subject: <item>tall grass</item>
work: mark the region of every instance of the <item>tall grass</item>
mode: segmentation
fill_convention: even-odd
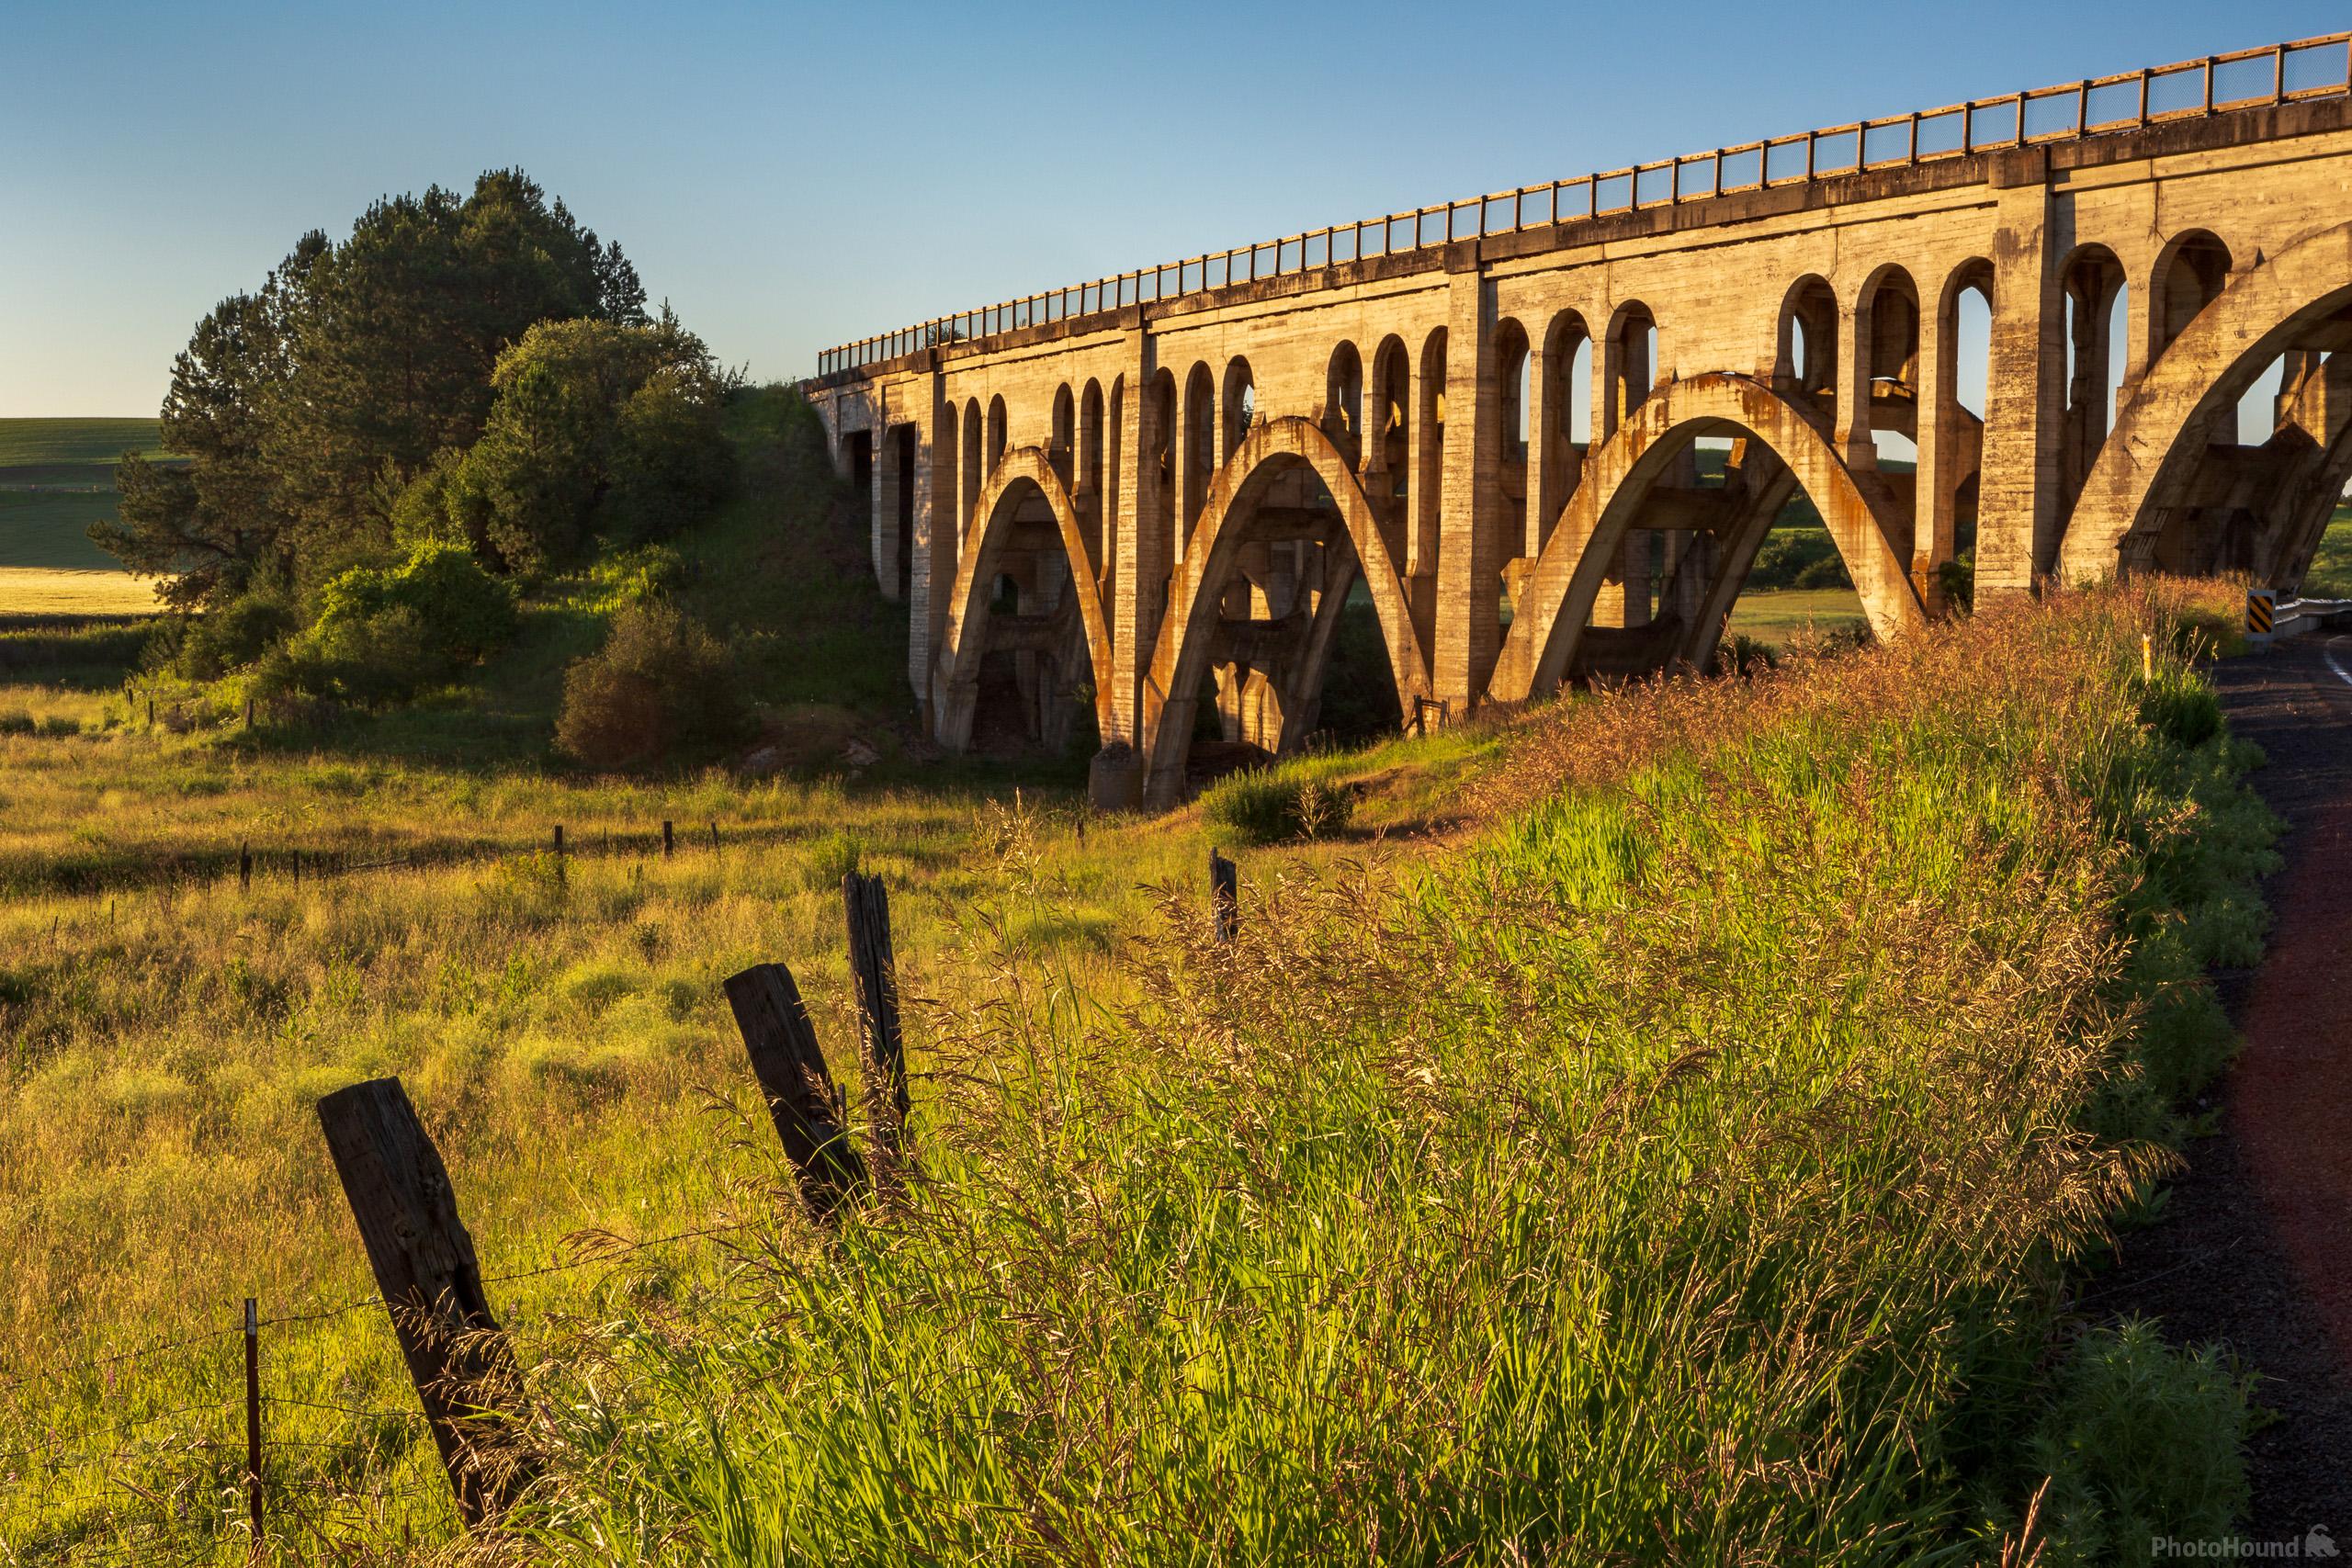
[[[1236,947],[1218,948],[1181,907],[1131,954],[1132,1004],[1008,942],[989,983],[933,1009],[921,1035],[920,1181],[825,1236],[787,1213],[739,1247],[728,1285],[591,1325],[542,1375],[558,1473],[535,1515],[543,1550],[594,1562],[1913,1562],[2030,1551],[2022,1520],[2044,1478],[2027,1434],[2054,1418],[2066,1275],[2167,1164],[2165,1098],[2210,1070],[2227,1041],[2194,969],[2259,937],[2250,890],[2269,835],[2226,737],[2193,733],[2198,680],[2170,654],[2153,692],[2137,676],[2139,639],[2198,611],[2177,590],[2076,598],[1739,682],[1667,684],[1564,705],[1527,725],[1488,792],[1507,819],[1443,858],[1374,857],[1256,882]],[[2244,1388],[2205,1404],[2211,1440],[2150,1456],[2131,1516],[2159,1528],[2233,1486]],[[2111,1498],[2094,1465],[2036,1527],[2080,1545]]]
[[[708,1238],[633,1253],[623,1269],[567,1267],[603,1249],[585,1231],[641,1239],[723,1226],[746,1201],[763,1208],[772,1174],[727,1103],[749,1107],[748,1077],[718,982],[751,962],[788,961],[836,1049],[850,1038],[838,885],[851,861],[890,879],[903,982],[917,996],[971,994],[982,900],[1025,952],[1107,1001],[1133,995],[1113,945],[1145,916],[1144,883],[1198,875],[1197,828],[1091,818],[1082,838],[1071,801],[1031,789],[1023,806],[946,773],[923,790],[707,776],[637,783],[247,748],[237,734],[147,732],[103,723],[111,693],[62,682],[0,688],[0,718],[22,708],[42,720],[29,734],[0,723],[0,1563],[240,1561],[243,1362],[232,1327],[249,1293],[266,1318],[262,1366],[272,1515],[288,1562],[450,1534],[447,1496],[379,1307],[314,1316],[373,1293],[311,1109],[325,1090],[376,1073],[401,1074],[448,1160],[488,1272],[493,1302],[528,1356],[559,1353],[565,1314],[607,1312],[615,1299],[684,1297],[728,1262]],[[248,841],[259,858],[254,890],[239,895],[235,857]],[[543,851],[560,822],[572,853],[561,881]],[[661,820],[677,823],[676,859],[659,857]],[[33,659],[12,676],[53,679],[61,666]],[[320,875],[322,859],[376,869]]]

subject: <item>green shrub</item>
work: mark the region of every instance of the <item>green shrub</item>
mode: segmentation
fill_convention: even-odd
[[[1718,673],[1748,677],[1776,668],[1779,657],[1771,645],[1746,634],[1735,633],[1727,637],[1718,648],[1715,663]]]
[[[1937,581],[1947,604],[1964,610],[1973,608],[1973,556],[1962,556],[1940,563],[1936,570]]]
[[[1311,838],[1344,829],[1352,815],[1353,798],[1348,792],[1326,782],[1310,765],[1292,764],[1249,770],[1220,781],[1202,795],[1203,818],[1213,826],[1224,828],[1246,843],[1263,844],[1296,838]]]
[[[1828,530],[1816,522],[1807,525],[1793,524],[1770,529],[1757,553],[1746,584],[1750,587],[1770,589],[1851,587],[1850,578]]]
[[[299,621],[286,595],[271,590],[254,590],[186,621],[178,634],[175,663],[177,672],[191,680],[210,681],[256,661],[295,630]]]
[[[469,549],[459,546],[429,540],[416,545],[401,563],[393,568],[358,567],[339,573],[322,587],[320,615],[307,634],[288,649],[288,658],[263,671],[266,682],[290,691],[376,705],[403,700],[428,686],[447,681],[510,638],[519,624],[513,587],[485,571]]]
[[[741,738],[749,723],[731,659],[707,631],[666,604],[629,605],[615,617],[604,649],[569,668],[557,728],[557,745],[565,754],[595,768],[627,768],[658,762],[680,749],[724,744]]]
[[[2086,1334],[2075,1346],[2058,1379],[2058,1393],[2028,1445],[2030,1465],[2051,1481],[2039,1515],[2049,1539],[2041,1562],[2049,1566],[2143,1561],[2151,1539],[2214,1540],[2235,1534],[2250,1497],[2241,1446],[2249,1423],[2251,1378],[2213,1348],[2175,1350],[2147,1321],[2135,1319]]]

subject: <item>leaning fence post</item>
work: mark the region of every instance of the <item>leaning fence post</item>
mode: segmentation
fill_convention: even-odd
[[[1209,857],[1209,873],[1212,908],[1216,939],[1221,944],[1230,944],[1238,937],[1239,919],[1238,895],[1238,870],[1235,863],[1212,847]]]
[[[850,964],[859,1015],[863,1066],[877,1182],[894,1182],[903,1148],[905,1126],[910,1109],[888,892],[880,876],[851,871],[843,876],[842,886]]]
[[[806,1007],[787,967],[765,963],[729,976],[723,985],[783,1148],[797,1173],[804,1199],[813,1214],[824,1219],[863,1181],[862,1165],[843,1129],[841,1102]]]
[[[484,1524],[504,1509],[530,1479],[532,1464],[511,1442],[501,1442],[501,1414],[519,1404],[520,1380],[511,1350],[487,1303],[473,1245],[460,1217],[447,1168],[396,1077],[357,1083],[322,1098],[316,1106],[323,1134],[462,1517],[469,1526]]]
[[[254,1542],[257,1551],[264,1538],[264,1502],[260,1414],[258,1334],[255,1297],[243,1299],[243,1332],[245,1357],[247,1459],[246,1462],[250,1516]]]

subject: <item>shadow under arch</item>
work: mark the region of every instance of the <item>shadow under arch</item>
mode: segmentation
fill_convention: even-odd
[[[1093,682],[1096,720],[1103,735],[1113,733],[1111,639],[1099,596],[1099,574],[1069,495],[1046,451],[1034,446],[1007,450],[985,480],[958,553],[956,572],[931,684],[934,739],[952,750],[962,750],[970,740],[994,583],[1014,514],[1033,491],[1043,497],[1051,512],[1070,570],[1069,592],[1075,601]]]
[[[1894,500],[1878,475],[1852,471],[1838,458],[1823,432],[1804,412],[1752,378],[1717,372],[1660,385],[1589,458],[1584,479],[1561,513],[1529,579],[1488,691],[1493,701],[1517,701],[1556,688],[1569,669],[1604,581],[1645,499],[1690,442],[1706,434],[1753,438],[1769,447],[1818,509],[1857,588],[1874,634],[1883,640],[1924,625],[1925,615],[1917,590],[1889,539]]]
[[[2307,235],[2265,261],[2230,276],[2227,282],[2167,345],[2126,401],[2083,483],[2062,536],[2057,564],[2062,581],[2082,584],[2152,566],[2167,494],[2185,482],[2200,455],[2184,437],[2235,404],[2276,357],[2316,324],[2352,305],[2352,221]]]
[[[1367,584],[1401,703],[1408,713],[1430,691],[1429,659],[1415,630],[1396,566],[1374,513],[1341,453],[1313,422],[1295,415],[1257,421],[1215,478],[1180,565],[1174,570],[1145,686],[1142,717],[1146,768],[1144,804],[1152,809],[1173,806],[1182,795],[1198,694],[1207,670],[1221,593],[1234,570],[1258,504],[1274,481],[1303,468],[1313,472],[1336,502],[1356,565]],[[1308,637],[1308,658],[1295,684],[1318,681],[1343,592],[1326,592]]]

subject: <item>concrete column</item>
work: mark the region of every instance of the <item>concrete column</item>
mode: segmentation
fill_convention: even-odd
[[[1923,308],[1917,378],[1916,439],[1917,449],[1912,560],[1907,563],[1915,586],[1931,615],[1943,609],[1936,582],[1937,569],[1953,557],[1955,547],[1955,431],[1957,298],[1944,310]]]
[[[1404,570],[1408,579],[1434,575],[1438,547],[1436,494],[1425,478],[1441,468],[1440,429],[1433,413],[1436,400],[1423,362],[1425,344],[1408,348],[1407,431],[1408,453],[1405,560]]]
[[[1875,446],[1871,436],[1870,328],[1869,311],[1855,303],[1840,300],[1838,305],[1840,320],[1838,342],[1837,390],[1834,446],[1849,468],[1875,468]]]
[[[1501,398],[1493,347],[1496,317],[1491,290],[1473,260],[1450,276],[1447,395],[1450,434],[1443,457],[1433,675],[1435,696],[1463,711],[1483,692],[1500,648],[1498,600],[1501,559],[1496,518],[1500,507]]]
[[[900,467],[898,442],[911,434],[903,426],[881,423],[873,451],[871,547],[874,570],[885,598],[894,602],[899,598],[898,574],[899,553],[906,542],[900,537]]]
[[[1986,421],[1981,478],[1975,584],[1979,595],[2029,593],[2053,566],[2060,530],[2060,463],[2064,405],[2064,310],[2045,241],[2051,214],[2046,148],[1996,154],[1993,175],[1996,210]]]
[[[943,399],[943,378],[934,371],[923,378],[922,405],[925,412],[916,432],[915,486],[908,593],[910,623],[908,673],[920,707],[929,709],[931,662],[942,635],[955,570],[955,494],[958,481],[957,464],[949,461],[943,435],[957,416]]]
[[[1170,563],[1165,534],[1156,524],[1162,502],[1160,469],[1152,456],[1159,441],[1150,388],[1157,372],[1155,342],[1140,325],[1129,332],[1123,352],[1126,389],[1121,399],[1117,448],[1121,458],[1113,479],[1117,517],[1113,600],[1110,608],[1113,673],[1113,728],[1102,739],[1141,746],[1142,689],[1156,642]]]

